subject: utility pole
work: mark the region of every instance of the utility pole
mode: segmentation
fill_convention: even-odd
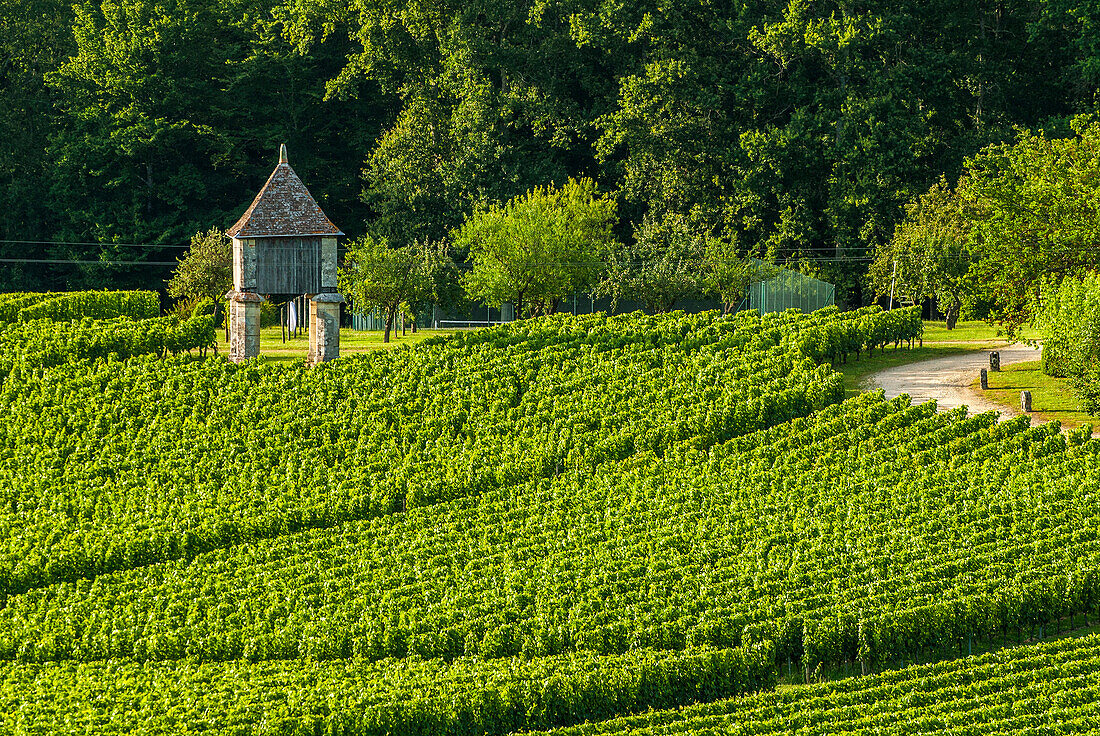
[[[895,258],[893,265],[893,269],[891,283],[890,296],[889,301],[889,305],[888,309],[892,310],[893,306],[895,285],[896,279],[897,263]]]

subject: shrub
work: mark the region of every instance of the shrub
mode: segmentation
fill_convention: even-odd
[[[1048,287],[1041,291],[1041,308],[1038,314],[1037,324],[1043,335],[1041,366],[1043,372],[1050,376],[1068,378],[1071,386],[1082,402],[1082,408],[1090,412],[1100,411],[1100,370],[1096,367],[1100,358],[1100,274],[1090,274],[1082,277],[1066,278],[1056,288]]]

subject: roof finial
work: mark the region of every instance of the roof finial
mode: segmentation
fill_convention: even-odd
[[[280,154],[279,163],[281,164],[288,163],[287,151],[285,142],[280,147]]]

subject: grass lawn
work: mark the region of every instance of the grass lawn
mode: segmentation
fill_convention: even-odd
[[[1078,400],[1069,387],[1067,380],[1048,376],[1042,373],[1039,361],[1029,361],[1006,366],[998,373],[988,372],[989,390],[980,392],[991,401],[1020,411],[1020,391],[1029,390],[1032,394],[1033,424],[1054,420],[1059,420],[1064,428],[1074,428],[1087,423],[1100,428],[1100,418],[1080,410]],[[980,391],[979,381],[975,380],[971,387]]]
[[[937,344],[942,343],[962,343],[971,344],[982,343],[984,348],[989,343],[1008,344],[1004,334],[998,335],[998,328],[981,321],[958,322],[953,330],[948,330],[944,321],[926,321],[924,331],[924,342]],[[1025,326],[1021,331],[1020,338],[1025,339],[1038,339],[1041,335],[1032,328]]]
[[[432,336],[442,334],[452,334],[454,330],[421,329],[416,333],[408,332],[403,338],[399,330],[391,333],[391,343],[383,343],[383,331],[362,331],[342,328],[340,338],[340,355],[344,356],[384,349],[391,349],[416,344]],[[261,329],[260,348],[261,359],[268,361],[285,361],[304,360],[308,351],[308,332],[304,329],[298,337],[288,337],[287,342],[283,343],[282,332],[278,326]],[[224,330],[219,330],[219,352],[227,351]]]

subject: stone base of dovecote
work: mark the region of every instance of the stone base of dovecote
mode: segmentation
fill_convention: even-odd
[[[313,365],[338,358],[339,350],[340,332],[339,328],[340,306],[346,300],[337,293],[322,293],[313,296],[310,301],[309,330],[309,346],[306,363]]]
[[[264,299],[256,293],[240,291],[230,291],[226,296],[229,303],[228,315],[229,319],[229,358],[231,362],[240,363],[259,355],[260,339],[260,309]]]

